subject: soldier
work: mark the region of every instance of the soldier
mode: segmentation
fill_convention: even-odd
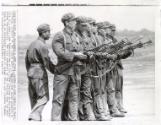
[[[50,38],[50,28],[48,24],[43,24],[39,26],[38,26],[37,30],[39,34],[39,35],[38,39],[31,43],[27,51],[25,59],[26,63],[27,74],[29,82],[29,88],[28,86],[30,100],[31,104],[31,108],[32,110],[29,116],[29,120],[33,120],[40,121],[42,120],[42,118],[41,114],[44,107],[47,102],[48,102],[49,98],[48,82],[48,78],[47,73],[45,68],[47,68],[51,73],[55,73],[54,72],[55,67],[49,56],[49,52],[46,43],[44,42]]]
[[[92,77],[93,85],[93,89],[94,105],[94,109],[95,115],[98,121],[99,120],[111,120],[111,118],[108,112],[108,109],[107,102],[105,102],[106,95],[105,86],[105,81],[106,75],[104,74],[105,72],[105,64],[106,60],[112,59],[112,60],[117,57],[114,55],[107,55],[107,59],[97,58],[97,60],[93,66],[93,75],[96,76],[100,76],[98,77]],[[95,23],[91,23],[92,31],[93,38],[94,38],[98,46],[104,43],[105,37],[104,39],[105,35],[104,31],[105,25],[103,23],[99,23],[96,25]],[[98,33],[97,30],[97,26],[98,28]],[[98,66],[99,64],[99,68]]]
[[[52,47],[58,58],[58,65],[56,66],[60,66],[64,67],[69,64],[69,67],[64,70],[65,71],[59,72],[59,71],[55,73],[54,81],[53,94],[52,109],[51,120],[55,120],[59,121],[62,120],[64,100],[66,95],[68,100],[67,109],[67,120],[71,120],[74,121],[79,120],[78,116],[79,98],[80,93],[79,92],[80,85],[81,81],[80,70],[82,66],[81,60],[83,60],[87,58],[87,56],[82,53],[82,48],[78,37],[75,31],[76,24],[76,20],[75,16],[71,13],[68,13],[63,16],[61,20],[64,25],[64,28],[62,32],[60,32],[56,33],[52,42]]]
[[[107,59],[105,59],[101,61],[101,65],[102,73],[103,74],[101,79],[102,83],[102,100],[105,114],[108,115],[109,115],[109,109],[107,104],[107,100],[106,85],[106,70],[110,69],[109,68],[109,61],[111,60]],[[107,26],[105,22],[99,22],[101,23],[97,23],[98,29],[98,34],[100,41],[101,39],[102,44],[108,44],[112,42],[106,38],[106,30],[109,26],[108,25]],[[116,55],[112,55],[113,60],[114,60],[118,57]]]
[[[121,75],[120,73],[122,72],[118,71],[118,67],[122,69],[123,67],[121,62],[119,60],[119,64],[118,62],[115,67],[107,74],[107,79],[106,83],[107,87],[107,93],[108,97],[107,99],[109,106],[111,115],[114,117],[122,117],[126,116],[123,114],[127,112],[124,109],[123,111],[123,107],[121,108],[122,103],[121,100],[121,96],[120,96],[122,92],[121,89],[122,91],[122,86],[120,82],[122,81],[122,77],[119,77],[119,73]],[[110,26],[106,29],[106,38],[112,41],[113,45],[115,43],[117,43],[117,39],[112,36],[115,34],[115,26],[109,23],[110,22],[105,22],[107,23],[105,24]],[[120,56],[119,54],[117,60],[121,59],[124,59],[131,55],[131,51],[128,52],[124,53],[123,52]]]
[[[97,27],[96,20],[95,20],[92,18],[88,18],[90,26],[91,37],[92,37],[95,42],[93,42],[97,44],[95,45],[98,46],[102,44],[100,40],[98,38],[98,33],[97,29],[98,31]]]
[[[115,94],[117,105],[118,110],[123,113],[127,113],[128,112],[124,109],[123,104],[123,74],[122,69],[123,71],[123,64],[122,66],[121,60],[119,60],[118,64],[116,66],[113,71],[113,76],[114,74],[113,81],[115,84]],[[113,43],[117,43],[118,42],[116,38],[115,37],[115,33],[116,29],[115,25],[112,25],[110,29],[112,30],[107,34],[109,38],[111,38],[113,42]],[[124,59],[128,58],[132,53],[131,49],[130,51],[126,52],[121,55],[120,54],[120,59]]]
[[[92,107],[92,103],[91,88],[91,84],[90,71],[90,67],[88,61],[84,62],[84,72],[81,76],[81,80],[82,80],[81,84],[80,93],[81,98],[80,103],[80,109],[79,111],[81,120],[84,120],[91,121],[95,120],[95,118]],[[88,21],[87,17],[80,16],[78,17],[77,18],[77,27],[76,32],[78,33],[81,44],[82,42],[83,51],[85,51],[92,48],[96,47],[96,45],[95,41],[93,41],[91,37],[90,30],[89,19]]]
[[[112,117],[124,117],[124,114],[120,112],[119,111],[117,108],[117,104],[115,96],[115,84],[113,80],[113,70],[111,71],[110,72],[106,74],[105,85],[106,86],[107,98],[104,99],[104,103],[105,101],[107,105],[108,102],[108,108],[109,106],[110,113]],[[110,32],[111,30],[111,24],[109,22],[106,21],[102,23],[105,25],[104,31],[99,31],[102,32],[103,35],[105,40],[104,39],[104,43],[108,43],[113,44],[113,42],[111,38],[107,37],[107,34],[112,32]],[[106,62],[107,64],[108,65],[104,67],[109,68],[108,63],[109,63],[111,62]]]

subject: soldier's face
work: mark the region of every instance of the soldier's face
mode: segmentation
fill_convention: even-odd
[[[91,26],[91,31],[95,33],[97,32],[97,25],[93,24],[89,25]]]
[[[115,34],[115,30],[112,30],[112,31],[111,35],[114,36]]]
[[[111,28],[105,28],[106,35],[107,34],[112,35],[112,31]]]
[[[104,29],[99,29],[98,32],[104,36],[106,35],[106,33]]]
[[[89,31],[90,27],[89,29],[89,25],[85,24],[81,25],[83,24],[78,24],[77,27],[81,32],[88,31]]]
[[[44,37],[44,40],[48,40],[49,39],[51,34],[50,35],[50,30],[47,31],[43,33],[42,34],[43,39]]]
[[[69,27],[73,30],[75,30],[76,26],[76,20],[72,20],[68,22],[67,25]]]
[[[83,25],[81,26],[83,31],[90,31],[90,29],[91,29],[89,24],[85,24],[87,25]]]

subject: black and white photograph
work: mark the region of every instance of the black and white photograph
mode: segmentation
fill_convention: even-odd
[[[18,85],[18,120],[25,121],[104,121],[110,124],[139,125],[151,125],[155,119],[155,33],[155,13],[156,8],[152,6],[73,6],[31,7],[33,6],[24,8],[20,7],[18,9]]]
[[[62,0],[58,1],[45,0],[21,0],[2,0],[0,14],[1,21],[0,28],[1,39],[0,46],[0,73],[1,85],[0,83],[1,99],[0,117],[2,125],[43,124],[41,125],[60,124],[89,124],[124,125],[160,125],[161,121],[161,87],[160,83],[161,63],[160,49],[161,45],[160,41],[161,37],[161,8],[159,0],[131,0],[119,1],[115,0],[111,1],[97,0],[95,2],[80,0],[76,1],[72,0],[66,1]]]

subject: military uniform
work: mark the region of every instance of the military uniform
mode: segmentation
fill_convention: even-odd
[[[109,120],[111,119],[108,112],[108,106],[106,100],[105,102],[106,96],[106,91],[105,89],[106,85],[105,87],[106,75],[104,73],[105,73],[106,69],[105,64],[106,66],[106,59],[101,59],[101,58],[95,63],[98,63],[92,66],[94,66],[93,69],[94,69],[93,71],[93,75],[99,76],[101,77],[93,77],[92,79],[93,83],[93,87],[94,103],[94,109],[97,120]],[[98,45],[102,44],[106,42],[107,44],[108,40],[107,42],[103,35],[99,33],[94,35],[96,42],[97,40]],[[103,28],[103,24],[99,23],[101,24],[98,24],[98,29],[101,28]],[[99,65],[99,67],[96,66]],[[102,74],[104,74],[103,77]]]
[[[107,76],[107,91],[108,99],[107,99],[112,116],[117,117],[124,117],[125,110],[123,108],[122,92],[123,86],[123,76],[122,72],[123,68],[121,61],[120,59],[119,61],[115,67],[114,67],[112,71],[111,70]],[[131,52],[127,52],[120,55],[122,59],[124,59],[131,55]],[[107,38],[110,39],[111,39],[112,43],[117,43],[117,39],[113,37],[112,36],[107,34]],[[112,24],[110,28],[113,28],[113,26]]]
[[[66,110],[67,110],[67,119],[65,120],[70,120],[74,121],[75,120],[79,120],[78,116],[79,98],[80,95],[79,90],[81,81],[80,72],[80,71],[82,64],[80,61],[76,61],[76,62],[71,64],[71,66],[62,72],[60,73],[56,72],[55,74],[54,81],[53,94],[52,109],[51,120],[58,120],[56,121],[62,120],[63,111],[63,107],[65,98],[67,98],[68,102]],[[74,57],[74,53],[77,52],[81,51],[82,48],[81,47],[78,36],[77,35],[75,32],[72,32],[65,28],[63,28],[65,29],[61,32],[56,33],[52,42],[52,46],[53,50],[56,54],[58,58],[58,65],[56,66],[62,66],[71,62],[74,62],[75,58]],[[63,16],[64,21],[65,20],[70,20],[75,18],[73,14],[67,14]]]
[[[31,108],[32,110],[29,116],[29,120],[35,120],[40,121],[42,120],[41,115],[43,109],[46,103],[48,102],[49,98],[48,82],[48,78],[47,73],[45,68],[47,68],[50,72],[54,73],[55,66],[54,65],[49,56],[49,52],[44,40],[40,36],[38,39],[31,43],[31,44],[27,50],[25,59],[26,63],[27,74],[29,82],[29,86],[28,87],[30,100],[31,104]],[[46,31],[44,30],[49,30],[49,26],[47,24],[43,24],[38,27],[38,32]]]
[[[122,69],[123,71],[123,66],[121,60],[119,60],[119,61],[115,67],[112,72],[113,76],[112,78],[113,80],[115,92],[115,94],[117,109],[121,112],[126,113],[125,109],[123,107],[123,74]],[[129,51],[127,52],[126,52],[121,55],[120,55],[122,59],[125,59],[129,57],[132,53],[133,52]],[[114,42],[112,43],[116,43],[118,42],[116,38],[113,36],[109,36],[109,38]],[[112,30],[116,31],[115,30],[115,25],[112,25],[111,29],[112,27]]]
[[[92,104],[93,100],[92,101],[91,90],[91,85],[90,70],[90,66],[88,62],[85,62],[83,63],[84,67],[84,71],[81,76],[81,80],[80,97],[80,106],[79,111],[80,119],[83,120],[95,120],[95,118],[92,107],[91,108]],[[95,42],[90,35],[89,31],[87,31],[79,32],[79,29],[77,29],[77,34],[79,35],[79,39],[82,45],[83,51],[85,51],[89,49],[91,49],[95,47],[96,47],[96,43]],[[79,23],[79,25],[84,25],[88,26],[88,21],[86,17],[77,17],[77,23]]]
[[[117,114],[117,116],[121,116],[121,115],[118,110],[117,108],[117,104],[115,96],[115,82],[113,81],[114,79],[112,78],[114,78],[113,74],[113,70],[111,71],[104,76],[105,78],[103,80],[104,86],[106,93],[105,91],[106,95],[105,93],[104,98],[103,100],[105,109],[108,113],[110,111],[111,114]],[[100,35],[100,36],[102,40],[101,40],[103,43],[104,44],[110,43],[111,45],[113,42],[111,38],[110,40],[109,36],[108,38],[106,34],[104,34]],[[100,26],[100,28],[110,28],[111,26],[112,25],[108,22],[107,21],[103,22]],[[103,65],[105,70],[107,70],[109,67],[109,63],[111,62],[107,60]],[[107,110],[107,105],[109,110],[108,112]]]

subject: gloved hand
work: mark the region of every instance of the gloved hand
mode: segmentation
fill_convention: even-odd
[[[114,54],[110,55],[109,53],[107,56],[106,54],[106,58],[112,60],[117,60],[118,56]]]
[[[118,59],[125,59],[129,57],[133,52],[132,50],[129,50],[122,52],[118,54]]]
[[[74,55],[75,58],[80,60],[84,60],[87,59],[87,56],[81,52],[75,52]]]
[[[94,53],[89,51],[89,52],[86,53],[88,58],[88,59],[92,60],[90,59],[94,59]]]

